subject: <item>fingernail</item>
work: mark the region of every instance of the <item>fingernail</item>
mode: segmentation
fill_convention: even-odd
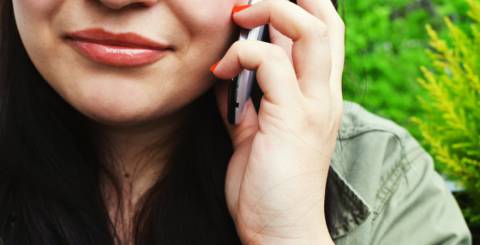
[[[233,7],[232,11],[232,15],[240,11],[250,7],[252,5],[250,4],[246,4],[244,5],[237,5]]]
[[[210,71],[213,73],[219,62],[214,63],[212,66],[211,64]]]

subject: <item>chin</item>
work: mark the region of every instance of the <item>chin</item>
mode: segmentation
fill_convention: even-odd
[[[143,103],[139,103],[140,99],[135,104],[125,100],[121,101],[98,100],[94,101],[90,100],[88,102],[84,103],[77,107],[79,111],[94,122],[104,126],[121,128],[124,127],[136,127],[140,126],[142,127],[155,122],[159,122],[159,121],[182,111],[181,108],[186,108],[186,104],[182,103],[178,100],[174,102],[162,101],[151,101]]]
[[[155,105],[159,102],[147,101],[143,101],[139,98],[132,97],[116,98],[107,97],[83,98],[81,97],[76,99],[70,99],[69,103],[78,110],[78,111],[94,121],[104,124],[113,125],[127,125],[145,120],[154,116],[155,107],[160,107],[163,105]]]
[[[126,110],[118,110],[114,108],[105,109],[99,108],[90,108],[90,109],[82,111],[82,113],[93,121],[97,123],[102,124],[107,126],[122,127],[130,126],[143,123],[146,121],[150,120],[156,116],[142,111]]]

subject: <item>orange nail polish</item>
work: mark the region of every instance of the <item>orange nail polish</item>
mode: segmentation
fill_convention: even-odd
[[[218,61],[216,64],[215,62],[212,66],[211,64],[210,71],[213,73],[218,64]]]
[[[233,7],[232,11],[232,15],[236,13],[249,7],[251,7],[251,4],[246,4],[244,5],[238,5]]]

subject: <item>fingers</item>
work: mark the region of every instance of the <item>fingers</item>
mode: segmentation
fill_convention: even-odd
[[[287,37],[274,28],[272,25],[268,25],[269,29],[270,38],[270,42],[283,48],[287,54],[289,58],[291,63],[293,64],[292,58],[292,44],[293,44],[292,40]]]
[[[331,73],[331,53],[327,27],[322,20],[308,12],[300,6],[285,0],[263,0],[233,15],[234,21],[239,25],[245,28],[251,28],[265,24],[271,24],[273,27],[293,41],[292,56],[294,66],[301,90],[305,96],[319,97],[324,93],[329,92],[329,84]]]
[[[344,65],[344,59],[345,53],[344,49],[345,27],[344,23],[330,0],[297,0],[298,5],[319,18],[325,23],[328,30],[329,40],[331,51],[331,84],[332,90],[341,93],[341,84]]]
[[[268,43],[260,41],[242,40],[234,43],[229,49],[222,59],[218,62],[216,67],[213,72],[215,76],[224,79],[230,79],[238,75],[243,69],[256,70],[256,76],[258,84],[264,94],[265,99],[277,105],[285,107],[287,109],[297,106],[303,96],[298,85],[294,70],[285,51],[278,46]]]
[[[320,32],[327,29],[320,29],[313,31],[315,29],[324,27],[322,22],[317,18],[307,12],[299,6],[286,0],[263,0],[239,12],[234,13],[232,17],[237,24],[245,28],[250,29],[257,26],[270,23],[278,30],[293,40],[296,41],[301,38],[305,38],[311,35],[317,35],[320,30]]]

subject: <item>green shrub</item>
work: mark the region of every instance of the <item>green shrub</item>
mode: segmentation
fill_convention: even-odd
[[[409,130],[414,136],[419,137],[418,128],[408,120],[412,115],[416,115],[421,112],[417,104],[416,95],[423,92],[415,81],[421,74],[419,67],[428,63],[428,57],[424,56],[424,51],[428,46],[428,36],[423,27],[429,22],[436,28],[441,26],[441,16],[447,15],[461,23],[465,18],[467,6],[463,0],[456,1],[446,0],[392,0],[388,1],[378,0],[343,0],[340,9],[347,27],[346,46],[346,61],[344,77],[344,94],[346,99],[358,102],[373,112],[394,120]]]
[[[431,49],[426,52],[431,62],[429,66],[421,68],[423,75],[417,80],[426,93],[418,97],[423,113],[411,120],[419,127],[424,142],[435,159],[440,170],[451,178],[458,181],[463,187],[470,203],[466,206],[462,203],[464,214],[471,225],[480,225],[480,3],[476,0],[467,0],[470,7],[468,14],[471,19],[468,30],[464,30],[447,18],[444,20],[447,28],[446,37],[441,37],[429,24],[426,29],[429,36]]]

